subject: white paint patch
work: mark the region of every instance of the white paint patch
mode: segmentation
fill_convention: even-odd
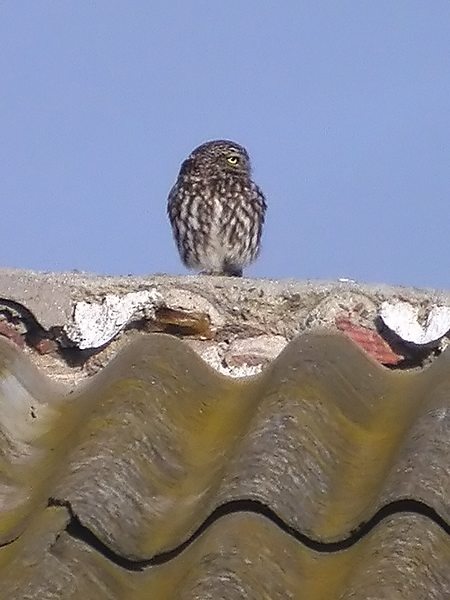
[[[424,324],[420,324],[419,315],[420,308],[407,302],[397,302],[395,303],[385,302],[381,305],[380,316],[387,327],[394,332],[405,341],[420,345],[424,345],[439,341],[446,334],[450,331],[450,307],[446,306],[433,306],[430,310]]]
[[[72,321],[64,327],[65,335],[81,349],[101,347],[115,337],[133,317],[153,318],[156,307],[162,305],[162,296],[154,289],[143,291],[131,292],[123,296],[111,294],[106,295],[101,302],[91,302],[80,301],[75,304]]]

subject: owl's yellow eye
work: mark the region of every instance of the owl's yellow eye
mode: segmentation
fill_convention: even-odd
[[[234,165],[238,164],[239,160],[240,159],[236,156],[230,156],[228,157],[227,158],[227,162],[232,165]]]

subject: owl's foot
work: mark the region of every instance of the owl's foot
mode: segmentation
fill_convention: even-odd
[[[222,271],[206,270],[204,270],[199,273],[200,275],[217,276],[241,277],[242,277],[243,270],[239,268],[235,268],[227,267]]]
[[[228,276],[237,277],[242,277],[243,272],[242,268],[237,266],[234,264],[230,262],[225,261],[224,265],[223,266],[223,274]]]
[[[243,272],[242,268],[230,267],[228,267],[223,273],[223,275],[233,277],[242,277],[243,273]]]

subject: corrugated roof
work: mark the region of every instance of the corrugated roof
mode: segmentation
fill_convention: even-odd
[[[296,338],[259,376],[234,381],[213,371],[182,341],[160,334],[137,337],[95,377],[68,394],[41,375],[20,349],[0,338],[0,598],[81,599],[307,598],[311,600],[360,599],[450,599],[450,352],[445,352],[422,372],[391,372],[372,361],[348,339],[340,335],[309,333]]]

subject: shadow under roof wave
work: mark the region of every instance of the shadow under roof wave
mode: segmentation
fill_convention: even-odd
[[[279,529],[269,520],[257,515],[244,512],[224,517],[212,525],[191,545],[175,558],[161,565],[144,567],[141,571],[130,570],[116,565],[87,544],[64,531],[67,516],[64,508],[52,508],[41,512],[24,538],[17,541],[7,550],[16,560],[2,571],[2,554],[0,550],[0,598],[38,598],[42,600],[83,600],[90,597],[99,600],[168,600],[260,599],[283,600],[287,598],[306,598],[313,600],[382,600],[390,599],[443,600],[450,597],[450,537],[432,521],[422,516],[407,514],[393,516],[382,522],[357,544],[347,550],[330,554],[322,554],[309,549]]]

